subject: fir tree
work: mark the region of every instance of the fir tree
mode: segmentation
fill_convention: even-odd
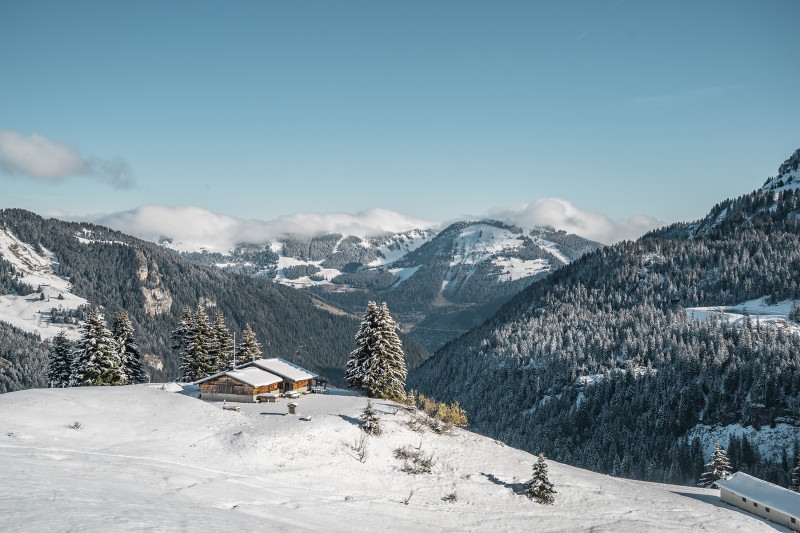
[[[732,472],[732,468],[726,451],[720,447],[718,440],[715,444],[715,448],[712,454],[710,462],[705,465],[707,469],[701,476],[698,485],[702,487],[711,488],[717,488],[716,481],[720,479],[726,479]]]
[[[364,432],[370,435],[376,436],[381,434],[382,430],[379,417],[373,407],[371,400],[368,400],[366,406],[362,412],[361,416],[359,417],[362,423],[361,428]]]
[[[220,372],[228,369],[232,362],[232,358],[234,350],[234,342],[231,334],[225,324],[225,319],[221,310],[218,307],[215,314],[215,320],[212,329],[214,339],[212,353],[212,359],[215,363],[216,371]]]
[[[242,337],[242,341],[239,345],[237,353],[237,360],[243,363],[250,361],[254,361],[260,358],[262,353],[260,343],[258,342],[255,334],[248,323],[245,327]]]
[[[788,317],[792,321],[800,324],[800,306],[798,306],[797,300],[793,300],[791,308]]]
[[[53,341],[52,349],[49,354],[47,376],[47,380],[49,385],[56,388],[69,386],[72,363],[72,347],[71,342],[66,338],[66,333],[62,330],[56,336]]]
[[[351,352],[347,365],[345,378],[350,386],[364,391],[368,396],[392,399],[402,398],[405,394],[406,369],[402,344],[396,332],[397,325],[392,318],[385,303],[379,307],[375,302],[369,302],[365,315],[356,338],[357,349]]]
[[[553,504],[556,492],[553,485],[548,478],[547,470],[547,466],[544,455],[540,451],[537,462],[533,466],[532,478],[525,483],[525,491],[527,496],[532,499],[541,504]]]
[[[127,382],[133,384],[147,382],[147,377],[143,362],[142,354],[134,338],[134,331],[128,313],[124,311],[118,311],[113,315],[112,328],[120,359],[125,372]]]
[[[171,332],[170,338],[172,341],[172,349],[177,351],[182,362],[187,356],[190,344],[193,337],[195,328],[194,319],[194,314],[189,306],[184,306],[179,325],[176,329]]]
[[[792,471],[791,475],[790,490],[800,493],[800,451],[795,450],[795,456],[794,467]]]
[[[107,326],[103,316],[98,309],[93,309],[90,313],[82,328],[83,332],[82,338],[78,341],[73,356],[72,373],[70,379],[70,386],[123,385],[127,383],[126,376],[113,335]]]
[[[195,381],[208,376],[216,372],[216,366],[211,356],[213,338],[211,327],[202,306],[198,305],[196,312],[192,315],[191,328],[185,353],[181,361],[182,380],[187,381]]]

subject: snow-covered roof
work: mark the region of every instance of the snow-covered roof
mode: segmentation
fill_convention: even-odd
[[[211,380],[220,376],[224,375],[253,387],[262,387],[281,382],[283,378],[257,367],[248,367],[246,368],[239,368],[232,370],[221,372],[202,379],[195,382],[196,384]]]
[[[318,376],[305,369],[280,358],[267,358],[254,361],[246,365],[249,366],[254,365],[262,369],[294,382],[313,379]]]
[[[737,472],[727,479],[715,481],[717,485],[761,505],[796,518],[800,518],[800,494],[741,472]]]

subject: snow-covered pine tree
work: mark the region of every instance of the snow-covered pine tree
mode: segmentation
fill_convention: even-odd
[[[800,493],[800,451],[796,450],[795,455],[794,467],[792,471],[791,476],[790,489],[796,492]]]
[[[366,367],[372,356],[373,347],[375,340],[375,332],[378,326],[379,311],[376,302],[370,301],[367,306],[365,314],[355,338],[357,347],[350,355],[346,366],[345,379],[351,388],[365,390],[365,383]]]
[[[541,504],[552,504],[554,501],[554,497],[557,492],[549,479],[547,471],[547,466],[544,455],[540,451],[537,462],[533,466],[532,478],[525,483],[525,491],[527,496],[532,499]]]
[[[212,357],[216,367],[216,371],[219,372],[227,370],[231,364],[234,350],[234,342],[231,334],[225,324],[225,319],[221,309],[217,308],[214,322],[212,329],[214,339]]]
[[[121,362],[125,372],[128,383],[147,383],[147,375],[144,367],[142,354],[134,337],[134,330],[131,322],[128,313],[124,311],[118,311],[114,313],[112,324],[112,329]]]
[[[732,469],[726,450],[720,447],[719,441],[716,441],[714,451],[712,454],[710,462],[704,466],[708,469],[701,476],[698,485],[702,487],[711,488],[717,488],[715,481],[720,479],[724,479],[731,475]]]
[[[72,343],[67,339],[65,331],[61,330],[53,340],[52,348],[49,354],[47,376],[47,380],[50,387],[59,388],[69,386],[70,378],[72,367]]]
[[[382,434],[382,429],[380,424],[380,420],[372,404],[371,400],[368,400],[366,406],[362,412],[361,416],[359,417],[362,423],[361,428],[364,432],[370,435],[376,436]]]
[[[356,335],[357,349],[352,352],[347,364],[345,378],[350,386],[364,391],[368,396],[392,399],[398,399],[405,396],[405,379],[407,374],[402,344],[396,332],[397,326],[389,313],[386,303],[379,306],[374,302],[369,302],[364,318]]]
[[[191,334],[185,354],[181,362],[182,377],[184,381],[195,381],[213,374],[217,371],[214,362],[211,357],[212,342],[213,340],[211,327],[202,305],[198,305],[196,311],[192,317],[192,326]]]
[[[255,334],[248,323],[245,327],[242,337],[242,341],[239,345],[237,352],[237,362],[244,363],[250,361],[254,361],[260,358],[262,353],[260,343],[258,342]]]
[[[127,383],[126,377],[115,341],[111,332],[108,328],[102,314],[95,308],[89,314],[82,328],[83,332],[82,338],[77,342],[73,357],[72,371],[70,379],[70,386],[122,385]]]
[[[182,379],[185,381],[192,381],[187,379],[183,372],[183,365],[188,356],[188,352],[191,341],[194,335],[195,326],[194,321],[194,314],[189,306],[184,306],[178,327],[170,333],[170,338],[172,341],[172,349],[177,351],[181,361]]]
[[[800,307],[798,304],[797,300],[793,300],[791,308],[788,317],[792,321],[800,324]]]

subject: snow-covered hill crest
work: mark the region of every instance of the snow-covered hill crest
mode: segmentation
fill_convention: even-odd
[[[768,191],[779,192],[785,190],[791,190],[800,188],[800,170],[797,169],[800,165],[800,149],[797,149],[790,158],[785,161],[779,168],[778,173],[775,177],[769,178],[762,187],[763,192],[770,192]]]
[[[0,467],[4,477],[0,489],[0,509],[4,528],[14,531],[69,530],[223,530],[360,531],[593,531],[774,531],[767,522],[720,503],[714,490],[638,482],[610,477],[551,462],[549,475],[558,493],[552,506],[537,505],[522,494],[522,484],[530,477],[534,456],[460,429],[453,436],[414,432],[407,424],[410,414],[384,401],[375,402],[385,433],[366,439],[366,454],[362,462],[354,449],[362,435],[357,419],[367,400],[337,391],[300,397],[297,415],[287,415],[286,404],[241,404],[241,412],[223,411],[221,405],[199,401],[173,383],[166,387],[144,386],[27,390],[0,396]],[[433,466],[430,474],[407,474],[395,452],[404,445],[432,456]]]

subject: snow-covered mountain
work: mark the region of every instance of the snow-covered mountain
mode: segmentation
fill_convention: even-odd
[[[318,297],[353,314],[360,314],[369,300],[387,301],[411,335],[432,350],[485,319],[510,297],[530,283],[600,245],[577,236],[546,228],[522,228],[491,220],[456,222],[439,232],[423,229],[371,237],[336,234],[327,234],[310,238],[288,237],[259,245],[238,246],[226,254],[201,251],[184,254],[193,261],[250,275],[268,277],[282,284],[311,291]]]
[[[771,191],[776,192],[800,188],[800,172],[798,168],[800,165],[800,149],[798,149],[779,167],[778,174],[774,177],[769,178],[765,183],[761,189],[765,192]]]
[[[788,462],[799,453],[800,428],[800,324],[788,314],[800,286],[800,188],[758,189],[749,194],[719,202],[701,221],[677,224],[652,232],[634,242],[621,242],[585,256],[523,290],[488,320],[448,344],[408,376],[410,386],[450,402],[459,401],[469,414],[473,429],[531,451],[541,449],[560,461],[616,475],[654,481],[689,482],[697,479],[703,453],[717,438],[729,444],[734,467],[785,486],[789,478]],[[799,151],[778,172],[785,178],[796,171]],[[687,456],[700,465],[687,468]]]
[[[0,396],[0,472],[0,516],[7,531],[121,531],[134,530],[185,531],[216,530],[257,531],[530,531],[711,531],[744,532],[774,531],[774,525],[719,502],[719,491],[614,478],[549,461],[549,477],[558,492],[553,505],[539,506],[521,493],[536,457],[488,438],[458,429],[452,436],[413,431],[408,424],[411,414],[385,401],[374,402],[385,432],[366,440],[363,462],[355,450],[361,435],[357,419],[367,400],[338,391],[299,398],[297,415],[287,415],[286,403],[242,404],[239,413],[191,397],[191,390],[169,385],[26,390]],[[405,447],[432,457],[431,473],[405,474],[396,450]]]

